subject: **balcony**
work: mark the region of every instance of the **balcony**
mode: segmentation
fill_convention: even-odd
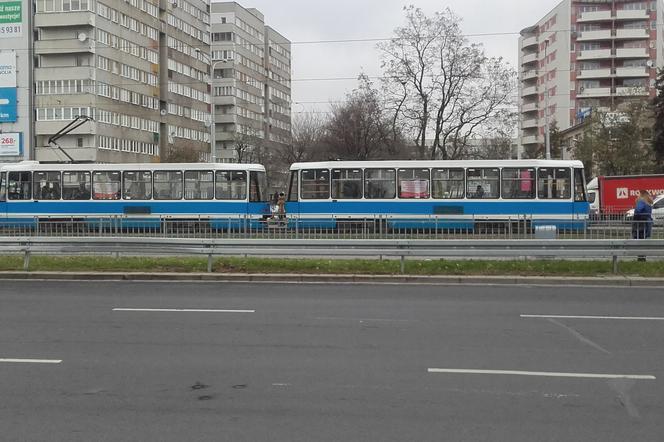
[[[233,124],[237,123],[237,118],[235,114],[217,114],[219,113],[215,114],[215,124]]]
[[[608,59],[612,58],[611,49],[600,49],[598,50],[588,50],[580,52],[576,60],[589,60]]]
[[[639,86],[623,87],[616,87],[616,95],[621,96],[648,96],[649,94],[648,88]]]
[[[593,69],[583,70],[579,71],[577,78],[580,79],[608,78],[612,77],[611,76],[611,68],[605,68],[603,69]]]
[[[597,21],[605,21],[613,19],[612,18],[610,9],[606,11],[599,11],[585,12],[580,15],[577,20],[578,23]]]
[[[616,50],[616,58],[649,58],[649,51],[644,48],[621,48]]]
[[[647,10],[618,10],[615,18],[618,20],[647,20],[651,17]]]
[[[69,66],[71,67],[58,67],[36,68],[34,72],[34,81],[40,81],[58,79],[83,79],[94,78],[95,66],[87,66],[75,67]]]
[[[645,29],[618,29],[616,32],[616,39],[649,39],[650,36],[648,31]]]
[[[528,103],[524,103],[522,106],[521,111],[522,113],[529,112],[537,111],[538,109],[538,103],[536,102],[532,102]]]
[[[537,36],[531,36],[533,37],[523,38],[521,48],[523,49],[534,46],[537,46],[538,43]]]
[[[539,89],[538,86],[533,86],[529,87],[523,88],[521,95],[523,97],[529,96],[531,95],[535,95],[539,93]]]
[[[524,65],[530,63],[537,62],[538,60],[538,53],[532,53],[530,54],[524,55],[521,62],[523,66]]]
[[[94,42],[89,39],[82,42],[77,39],[57,39],[55,40],[40,40],[34,42],[35,54],[39,55],[56,54],[95,53]]]
[[[621,67],[616,69],[616,77],[650,77],[649,70],[645,67]]]
[[[612,94],[610,87],[601,87],[597,88],[590,88],[580,89],[577,98],[589,98],[606,97],[610,97]]]
[[[39,13],[35,13],[34,26],[37,27],[43,27],[47,28],[60,27],[83,26],[94,26],[94,21],[95,13],[88,11],[78,11],[76,12]]]
[[[522,129],[526,129],[537,128],[538,126],[538,120],[536,119],[529,119],[531,120],[526,120],[522,122]]]
[[[521,140],[522,145],[536,144],[540,144],[544,142],[543,136],[523,136]]]
[[[608,30],[587,31],[580,33],[577,38],[577,41],[586,41],[605,40],[609,40],[613,38],[611,30],[607,29]]]
[[[522,74],[521,80],[524,81],[525,81],[537,78],[538,76],[538,72],[535,70],[526,70],[528,71],[523,71]]]

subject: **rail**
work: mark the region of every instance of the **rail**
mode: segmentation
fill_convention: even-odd
[[[31,255],[94,255],[103,254],[151,256],[168,255],[185,256],[192,255],[208,257],[208,272],[212,271],[213,259],[217,256],[264,256],[297,257],[329,256],[338,257],[388,257],[400,259],[403,273],[406,258],[510,258],[527,257],[557,259],[572,258],[612,259],[614,273],[619,273],[619,259],[638,257],[664,257],[664,240],[627,240],[623,239],[605,240],[531,240],[475,239],[471,240],[393,239],[344,240],[336,239],[220,239],[198,238],[148,238],[107,237],[87,238],[57,237],[0,237],[0,254],[22,254],[24,258],[24,270],[29,272]]]

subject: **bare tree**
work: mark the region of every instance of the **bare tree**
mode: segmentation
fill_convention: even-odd
[[[329,156],[347,160],[364,160],[388,157],[396,150],[394,140],[400,141],[400,132],[394,128],[389,117],[385,115],[378,92],[365,74],[359,76],[359,87],[347,95],[345,103],[332,105],[331,117],[325,128],[324,143]]]
[[[481,127],[488,124],[503,110],[511,105],[516,84],[516,75],[501,58],[488,58],[480,45],[470,44],[463,35],[460,27],[461,19],[449,9],[429,17],[421,9],[410,6],[405,8],[406,25],[395,30],[393,40],[378,45],[383,53],[382,67],[385,73],[384,91],[402,123],[412,135],[421,158],[461,158],[466,154],[469,142]],[[434,138],[428,152],[427,137]]]
[[[311,112],[297,114],[292,121],[292,132],[291,143],[286,145],[281,145],[277,148],[278,154],[277,161],[287,166],[293,163],[324,159],[324,154],[322,145],[327,121],[322,115]]]
[[[200,162],[200,151],[194,150],[191,146],[183,145],[174,145],[169,147],[167,152],[165,156],[161,157],[161,163],[193,163]]]

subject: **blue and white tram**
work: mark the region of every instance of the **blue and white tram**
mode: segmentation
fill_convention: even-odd
[[[41,164],[32,160],[0,167],[0,225],[32,225],[42,222],[81,220],[93,223],[104,218],[117,218],[125,227],[159,227],[162,220],[196,222],[215,228],[234,228],[259,225],[270,213],[265,168],[260,164],[209,164],[203,163],[181,164]]]
[[[286,206],[288,217],[297,218],[301,226],[335,228],[345,223],[366,223],[378,220],[390,228],[460,228],[472,230],[482,225],[506,225],[510,222],[526,220],[529,226],[554,225],[563,230],[583,229],[589,213],[583,165],[580,161],[536,160],[491,161],[381,161],[296,163],[291,166],[290,186]]]

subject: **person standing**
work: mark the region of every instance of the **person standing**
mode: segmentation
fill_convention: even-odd
[[[637,199],[634,211],[632,230],[632,235],[633,239],[647,239],[651,237],[652,227],[653,222],[652,217],[652,211],[653,199],[647,191],[641,189],[640,195]],[[646,261],[646,256],[639,256],[637,261]]]

